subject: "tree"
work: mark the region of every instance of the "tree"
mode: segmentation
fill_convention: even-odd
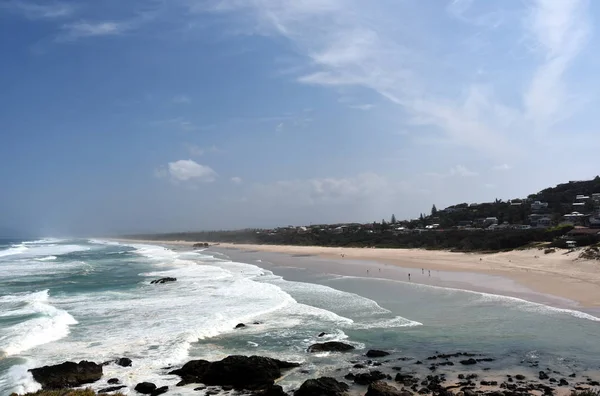
[[[431,211],[431,215],[434,216],[436,215],[438,211],[435,205],[435,203],[432,207]]]
[[[421,213],[419,219],[421,221],[425,220],[424,219],[424,217],[423,213]]]
[[[396,224],[397,222],[397,221],[394,214],[392,214],[391,220],[391,224]]]

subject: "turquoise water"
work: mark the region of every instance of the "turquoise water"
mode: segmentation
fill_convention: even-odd
[[[131,358],[134,363],[129,369],[107,364],[104,379],[93,385],[97,389],[107,386],[105,380],[116,376],[131,388],[143,380],[173,386],[179,378],[167,374],[169,366],[177,366],[193,358],[220,359],[232,353],[265,355],[302,362],[310,376],[325,374],[340,376],[369,348],[382,348],[393,352],[392,358],[406,356],[423,359],[436,352],[449,353],[459,351],[481,353],[496,359],[480,369],[536,371],[526,363],[539,361],[540,367],[550,367],[564,375],[587,372],[593,375],[600,369],[600,322],[592,315],[570,310],[562,310],[511,298],[385,280],[334,275],[299,269],[306,258],[264,256],[265,261],[230,259],[227,252],[191,251],[139,244],[126,245],[103,241],[46,239],[37,241],[0,240],[0,395],[35,390],[39,387],[27,372],[28,368],[82,359],[104,362],[123,356]],[[344,340],[358,347],[356,353],[345,355],[308,355],[305,348],[320,340]],[[293,389],[308,375],[294,372],[281,381],[285,388]],[[166,276],[177,277],[177,282],[152,286],[149,281]],[[202,394],[191,387],[171,389],[173,395]],[[241,321],[249,325],[243,330],[233,329]],[[316,336],[323,331],[328,333],[323,339]]]

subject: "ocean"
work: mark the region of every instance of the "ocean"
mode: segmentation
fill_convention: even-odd
[[[166,373],[192,359],[218,360],[232,354],[261,355],[302,363],[302,370],[293,370],[279,382],[287,390],[295,389],[306,379],[326,375],[342,378],[358,360],[363,362],[366,349],[381,349],[391,352],[390,359],[426,360],[431,354],[463,351],[480,354],[495,359],[472,369],[499,376],[505,373],[523,373],[532,377],[542,368],[550,368],[558,379],[573,374],[597,379],[600,368],[600,319],[593,314],[571,309],[557,308],[516,298],[396,280],[328,273],[313,265],[308,269],[302,264],[315,258],[256,253],[244,254],[215,249],[192,251],[188,248],[82,239],[46,239],[31,241],[0,239],[0,396],[40,389],[27,370],[44,365],[83,360],[108,362],[124,356],[133,360],[132,366],[126,368],[111,364],[105,365],[103,379],[90,386],[97,390],[107,386],[106,380],[116,376],[127,387],[123,393],[134,394],[133,388],[138,382],[147,381],[170,386],[169,395],[202,395],[204,391],[194,391],[194,386],[174,387],[180,378]],[[305,351],[312,343],[331,340],[344,341],[358,348],[350,354],[310,354]],[[155,285],[149,282],[162,277],[176,277],[176,282]],[[464,367],[444,367],[449,376],[464,371]],[[247,325],[242,329],[234,329],[239,322]]]

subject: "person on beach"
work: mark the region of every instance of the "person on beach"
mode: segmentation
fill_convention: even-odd
[[[411,275],[409,272],[408,276],[409,282],[411,279]]]
[[[428,270],[429,274],[429,278],[431,276],[431,272],[432,271]]]
[[[422,274],[424,274],[424,269],[422,267]]]

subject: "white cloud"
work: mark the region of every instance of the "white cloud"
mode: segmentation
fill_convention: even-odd
[[[284,128],[284,123],[282,122],[278,124],[275,129],[277,133],[278,132],[282,132]]]
[[[216,178],[217,174],[214,170],[207,166],[199,164],[190,159],[191,160],[180,160],[168,163],[168,172],[172,179],[176,181],[181,181],[183,182],[190,181],[213,182]]]
[[[239,177],[232,177],[231,180],[234,184],[240,184],[242,183],[242,179]]]
[[[414,2],[367,2],[356,0],[267,0],[255,1],[221,0],[211,8],[219,12],[240,13],[248,23],[245,27],[259,34],[284,36],[307,61],[304,70],[296,79],[300,83],[335,88],[360,87],[369,88],[403,109],[402,113],[415,125],[437,128],[456,142],[493,156],[524,155],[524,151],[509,143],[514,136],[536,138],[534,131],[544,131],[557,121],[571,115],[572,111],[562,111],[569,101],[564,91],[563,77],[568,66],[584,45],[590,27],[585,15],[587,1],[537,0],[531,5],[532,12],[524,18],[524,24],[543,50],[544,58],[539,66],[533,65],[534,72],[525,91],[516,83],[516,97],[522,97],[524,103],[506,101],[505,91],[498,95],[494,86],[497,80],[481,81],[494,76],[477,73],[485,59],[474,59],[472,79],[452,81],[445,74],[449,61],[461,55],[454,51],[427,53],[427,45],[418,45],[429,41],[426,36],[429,32],[414,32],[420,20],[405,20],[399,24],[397,15],[414,15]],[[498,40],[491,32],[504,27],[514,35],[515,26],[504,26],[515,21],[514,15],[523,15],[522,8],[516,12],[504,3],[493,3],[456,0],[451,2],[448,10],[455,18],[454,23],[466,23],[470,29],[477,29],[483,40]],[[474,36],[470,30],[462,39]],[[504,91],[506,87],[499,84],[498,91]],[[512,63],[504,69],[515,70]]]
[[[536,0],[530,16],[525,22],[535,47],[543,61],[536,71],[528,88],[524,94],[524,102],[526,109],[526,114],[532,121],[538,133],[542,132],[555,123],[571,116],[575,109],[569,107],[569,95],[563,78],[570,64],[583,48],[590,34],[591,29],[587,11],[588,1],[582,0],[563,1],[559,0]]]
[[[172,98],[172,102],[176,104],[190,104],[192,101],[190,97],[186,95],[177,95]]]
[[[463,177],[468,177],[477,176],[478,174],[479,173],[470,170],[466,167],[462,165],[456,165],[456,166],[450,169],[450,175],[455,175]]]
[[[67,41],[74,41],[81,38],[91,37],[110,36],[118,35],[126,31],[131,27],[128,24],[124,23],[109,21],[104,22],[81,22],[65,24],[62,28],[63,32],[55,39],[60,42]]]
[[[512,167],[510,165],[506,164],[502,164],[493,167],[492,170],[499,171],[506,171],[512,169]]]
[[[8,1],[0,4],[0,9],[6,9],[10,11],[24,15],[26,18],[34,20],[39,19],[53,19],[62,18],[70,16],[74,13],[75,9],[71,4],[49,1],[41,3],[17,0]]]
[[[365,111],[370,110],[376,106],[372,104],[361,104],[359,105],[351,105],[348,107],[355,109],[357,109]]]

